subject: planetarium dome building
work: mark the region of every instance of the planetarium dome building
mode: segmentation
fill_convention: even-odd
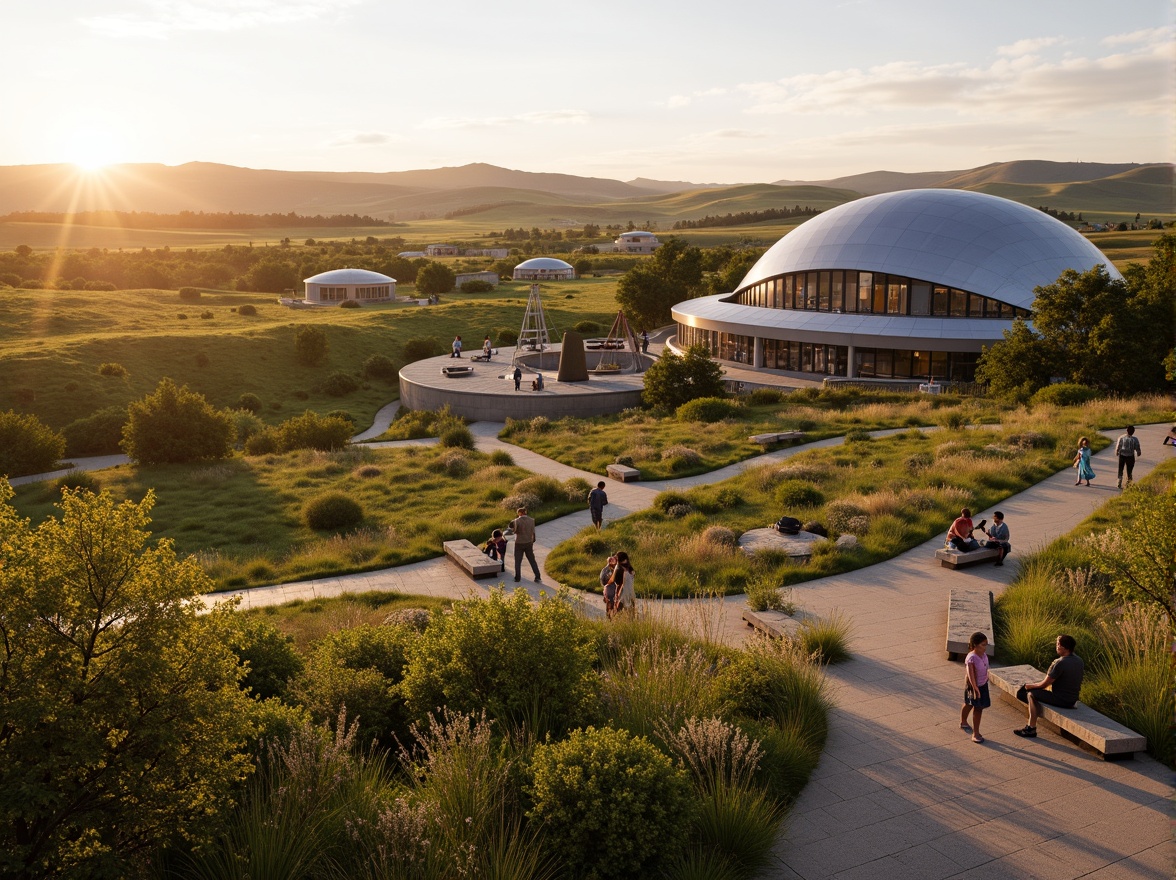
[[[756,368],[854,378],[972,381],[981,348],[1000,340],[1016,317],[1030,319],[1035,287],[1053,283],[1066,268],[1083,272],[1101,263],[1113,277],[1121,277],[1101,251],[1067,225],[1034,208],[996,197],[964,190],[932,189],[896,192],[867,197],[833,208],[800,225],[770,248],[749,271],[735,292],[683,301],[671,310],[677,325],[676,348],[703,343],[716,358]]]
[[[365,302],[386,301],[394,298],[396,291],[396,280],[383,274],[368,270],[352,268],[344,268],[326,271],[305,279],[305,302],[316,304],[340,304],[345,301],[354,300]]]
[[[570,280],[575,278],[574,268],[567,262],[555,258],[543,257],[538,257],[524,261],[516,266],[512,276],[514,280],[548,281],[555,280]]]

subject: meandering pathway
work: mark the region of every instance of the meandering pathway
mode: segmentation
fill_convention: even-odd
[[[827,670],[833,699],[829,737],[818,768],[793,809],[777,850],[779,864],[766,877],[850,880],[880,878],[1019,880],[1026,878],[1113,880],[1160,880],[1173,874],[1170,771],[1149,757],[1109,764],[1044,729],[1035,741],[1012,736],[1025,716],[999,702],[984,713],[985,745],[975,745],[958,727],[963,665],[945,660],[946,599],[951,586],[987,587],[998,595],[1013,578],[1017,566],[942,569],[931,555],[943,540],[939,536],[895,558],[857,571],[795,585],[793,598],[807,611],[823,615],[841,609],[853,620],[852,660]],[[1015,545],[1012,560],[1068,531],[1114,494],[1114,456],[1110,448],[1094,456],[1095,486],[1074,487],[1069,469],[1001,502]],[[486,592],[442,557],[392,569],[239,591],[243,608],[375,589],[457,598]],[[716,482],[756,465],[842,442],[833,438],[756,457],[705,475],[655,483],[610,484],[606,522],[648,507],[658,491]],[[659,611],[709,629],[737,643],[748,632],[740,620],[743,597],[728,597],[719,603],[662,602]],[[562,480],[576,475],[594,482],[600,478],[496,439],[502,425],[478,422],[472,427],[479,450],[506,449],[521,467]],[[591,524],[587,510],[539,525],[536,550],[541,566],[551,548]],[[1138,428],[1145,455],[1135,469],[1140,479],[1171,451],[1160,446],[1167,424]],[[522,583],[535,596],[540,587],[527,579]],[[436,441],[404,441],[377,447]]]

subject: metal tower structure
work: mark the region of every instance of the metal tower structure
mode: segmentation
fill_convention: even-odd
[[[645,360],[642,356],[638,338],[621,310],[619,310],[606,339],[604,349],[612,353],[619,372],[638,374],[645,371]],[[623,364],[617,354],[626,355],[627,364]]]
[[[512,363],[518,360],[521,354],[529,352],[541,352],[550,347],[551,343],[545,315],[540,298],[540,285],[532,283],[526,309]]]

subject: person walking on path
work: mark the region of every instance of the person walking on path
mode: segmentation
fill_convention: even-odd
[[[605,481],[599,481],[596,487],[588,495],[587,500],[593,524],[598,531],[602,528],[604,506],[608,505],[608,499],[605,490]]]
[[[451,357],[457,358],[461,358],[462,344],[461,336],[457,335],[453,341]]]
[[[1087,437],[1081,437],[1074,461],[1074,465],[1077,469],[1077,477],[1075,485],[1079,485],[1084,479],[1087,486],[1090,487],[1090,482],[1096,475],[1091,466],[1091,451],[1089,441]]]
[[[521,390],[521,386],[522,372],[520,367],[516,365],[512,375],[514,383],[514,388],[516,392]]]
[[[1126,432],[1118,438],[1115,444],[1115,453],[1118,459],[1118,488],[1122,490],[1124,470],[1126,470],[1128,487],[1132,483],[1133,473],[1136,457],[1143,455],[1139,440],[1134,436],[1135,432],[1134,426],[1127,426]]]
[[[1054,660],[1042,681],[1035,683],[1025,683],[1016,693],[1017,699],[1028,704],[1027,726],[1013,731],[1016,735],[1025,738],[1037,737],[1036,723],[1039,713],[1039,704],[1046,704],[1061,708],[1072,708],[1078,700],[1084,675],[1084,662],[1075,654],[1076,640],[1068,634],[1058,635],[1055,646],[1058,659]]]
[[[535,521],[527,515],[527,507],[521,507],[516,510],[517,516],[507,527],[507,534],[513,535],[515,539],[514,552],[514,582],[518,583],[521,579],[521,565],[524,554],[532,567],[535,583],[541,583],[540,570],[538,566],[534,552],[535,533]]]
[[[613,574],[617,561],[616,557],[610,555],[600,573],[599,579],[603,592],[603,599],[605,608],[606,618],[611,620],[615,613],[617,588],[613,580]]]
[[[643,327],[640,332],[641,336],[641,341],[642,353],[644,354],[648,352],[649,340],[649,335]]]
[[[986,652],[988,640],[984,632],[976,632],[970,637],[969,644],[970,651],[965,659],[965,685],[964,704],[961,711],[960,727],[963,731],[972,733],[972,741],[979,744],[985,741],[980,731],[982,712],[991,705],[988,682],[989,661]],[[968,724],[969,713],[972,715],[972,726]]]
[[[1010,535],[1008,527],[1004,521],[1004,514],[1000,511],[994,511],[993,516],[993,525],[986,530],[988,538],[984,546],[995,548],[1000,551],[1000,555],[995,563],[996,566],[1003,566],[1003,560],[1011,550],[1009,539]]]
[[[616,609],[617,613],[625,612],[633,616],[636,610],[635,587],[634,580],[635,572],[630,562],[627,552],[620,551],[615,554],[616,562],[613,570],[612,579],[616,589]]]

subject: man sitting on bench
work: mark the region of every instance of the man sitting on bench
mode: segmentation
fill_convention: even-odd
[[[1058,635],[1056,642],[1056,651],[1059,656],[1052,664],[1041,682],[1024,684],[1016,693],[1017,699],[1028,704],[1028,720],[1026,726],[1013,732],[1024,739],[1037,737],[1036,722],[1040,711],[1038,704],[1046,704],[1065,709],[1072,708],[1078,700],[1084,675],[1084,662],[1073,652],[1076,648],[1076,640],[1068,634]]]
[[[1010,535],[1008,527],[1004,522],[1004,517],[1002,511],[995,511],[993,515],[993,524],[986,532],[988,539],[985,543],[985,547],[999,549],[1000,555],[995,563],[996,566],[1003,566],[1003,560],[1011,550],[1009,539]]]
[[[972,536],[975,527],[971,518],[971,511],[967,508],[963,508],[959,517],[952,524],[947,535],[947,543],[960,552],[967,552],[980,549],[980,545]]]

